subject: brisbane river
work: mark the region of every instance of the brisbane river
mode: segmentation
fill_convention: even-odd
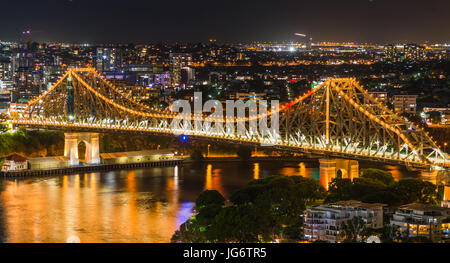
[[[192,216],[195,198],[205,189],[216,189],[227,198],[235,191],[244,186],[251,180],[273,175],[299,175],[319,179],[318,162],[299,162],[263,161],[253,163],[229,162],[212,162],[199,165],[190,164],[174,167],[151,168],[37,178],[17,179],[0,179],[0,242],[168,242],[176,229],[185,221]],[[412,172],[397,166],[379,165],[375,167],[391,171],[396,179],[425,176],[423,172]],[[364,169],[364,163],[359,166]]]

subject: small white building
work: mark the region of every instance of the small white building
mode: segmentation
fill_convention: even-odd
[[[6,158],[1,168],[2,172],[17,171],[25,170],[28,169],[28,162],[26,158],[17,154],[12,154]]]

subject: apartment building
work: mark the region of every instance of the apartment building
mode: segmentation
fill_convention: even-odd
[[[370,204],[357,201],[351,200],[349,201],[342,201],[326,205],[318,206],[313,208],[307,209],[305,216],[304,233],[304,238],[313,241],[320,240],[330,242],[342,242],[343,240],[340,234],[342,223],[350,220],[355,217],[361,217],[366,224],[366,227],[377,229],[383,227],[383,210],[384,204]]]
[[[416,113],[417,103],[417,95],[396,95],[393,97],[393,101],[395,112],[400,113],[407,113],[414,114]]]
[[[450,208],[442,207],[436,207],[428,205],[416,203],[400,206],[394,214],[390,222],[391,225],[399,227],[401,232],[408,232],[410,237],[419,237],[419,236],[427,238],[434,242],[439,242],[450,237]]]

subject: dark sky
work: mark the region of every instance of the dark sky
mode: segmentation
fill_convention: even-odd
[[[111,0],[2,0],[0,4],[0,40],[18,41],[18,33],[27,28],[37,31],[32,38],[39,41],[59,41],[79,43],[132,43],[167,41],[186,41],[197,42],[215,38],[220,42],[259,41],[284,41],[299,40],[293,34],[297,32],[311,35],[315,41],[347,41],[383,43],[403,41],[412,42],[450,42],[450,0],[312,0],[308,1],[298,0],[257,0],[207,0],[167,0],[163,1]]]

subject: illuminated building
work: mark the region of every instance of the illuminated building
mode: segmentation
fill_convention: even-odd
[[[387,103],[387,97],[388,99],[387,94],[388,96],[387,92],[369,92],[370,95],[378,101],[384,104],[385,106]]]
[[[52,169],[70,167],[70,163],[68,158],[64,156],[51,156],[47,157],[43,157],[31,158],[28,161],[30,170],[48,169]]]
[[[189,67],[183,67],[181,70],[180,79],[182,84],[187,84],[194,80],[195,80],[195,71],[193,68]]]
[[[24,157],[16,154],[12,154],[6,158],[1,168],[1,171],[6,172],[11,171],[15,171],[26,170],[28,165],[27,159]]]
[[[11,80],[13,71],[12,68],[12,64],[9,58],[1,58],[0,56],[0,81],[4,81]]]
[[[441,123],[443,124],[447,124],[445,123],[450,122],[450,108],[440,108],[424,107],[423,110],[424,115],[425,115],[428,119],[429,115],[428,113],[433,112],[439,112],[441,115]]]
[[[416,101],[417,99],[417,95],[394,95],[393,100],[394,108],[395,112],[400,113],[406,113],[415,114],[417,105]]]
[[[191,67],[192,63],[192,58],[191,54],[185,53],[170,53],[169,57],[170,61],[170,82],[172,86],[178,86],[182,84],[186,84],[188,83],[183,83],[183,81],[189,80],[188,76],[193,77],[193,68],[190,74],[188,69]],[[185,72],[185,77],[186,78],[182,79],[182,71],[183,69],[186,73]]]
[[[101,48],[97,48],[96,53],[97,51],[96,60],[96,67],[97,71],[101,72],[106,71],[112,71],[121,67],[122,59],[122,53],[120,49],[116,48],[109,48],[99,47]]]
[[[384,55],[384,60],[391,62],[414,61],[421,61],[426,60],[426,56],[425,47],[415,44],[407,44],[405,45],[389,45],[385,46]]]
[[[36,71],[31,71],[29,68],[21,67],[14,74],[14,84],[12,100],[14,102],[26,102],[34,97],[38,96],[41,92],[41,76],[40,72]]]
[[[410,61],[421,61],[426,60],[426,57],[425,48],[422,46],[414,44],[408,44],[404,46],[404,59]]]
[[[230,99],[233,100],[248,100],[250,99],[255,100],[262,100],[266,99],[267,95],[266,93],[246,92],[248,93],[238,92],[233,95],[230,96]]]
[[[384,61],[394,62],[398,62],[402,61],[403,58],[399,50],[399,46],[393,45],[386,45],[384,51]]]
[[[447,239],[449,237],[450,229],[450,224],[449,220],[450,214],[450,209],[443,207],[436,207],[428,205],[416,203],[405,205],[398,208],[394,214],[390,222],[391,225],[399,227],[401,232],[407,233],[409,237],[424,237],[429,239],[434,242],[439,242],[443,238]]]
[[[155,86],[161,86],[165,87],[169,85],[170,83],[170,73],[165,72],[167,73],[144,73],[138,74],[137,78],[137,83],[138,85],[150,87]]]
[[[158,161],[169,160],[174,160],[174,153],[168,150],[148,150],[146,151],[123,152],[113,153],[104,153],[100,154],[102,161],[102,163],[107,164],[113,164],[134,163],[138,163]]]
[[[10,103],[9,106],[9,111],[8,109],[9,115],[11,115],[13,117],[18,116],[22,116],[27,106],[27,104],[15,103]]]
[[[331,204],[313,207],[306,210],[304,228],[304,238],[313,241],[320,240],[330,242],[341,242],[344,240],[340,235],[342,224],[356,217],[360,217],[365,223],[367,227],[377,229],[381,228],[383,225],[383,208],[384,204],[369,204],[358,201],[351,200],[349,201],[342,201]]]

